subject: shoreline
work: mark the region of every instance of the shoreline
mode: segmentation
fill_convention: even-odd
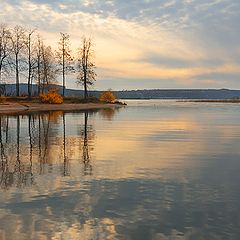
[[[125,106],[121,104],[103,103],[73,103],[53,104],[32,103],[27,102],[25,103],[10,102],[0,103],[0,115],[7,114],[22,114],[38,112],[55,111],[74,111],[89,110],[104,109],[109,108],[113,109],[122,107]]]

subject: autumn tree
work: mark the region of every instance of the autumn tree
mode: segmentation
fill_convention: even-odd
[[[77,83],[83,85],[84,89],[84,98],[85,100],[88,96],[88,87],[94,84],[94,82],[96,79],[95,65],[93,62],[93,44],[91,39],[90,38],[88,39],[85,37],[84,36],[82,43],[82,45],[79,52],[77,69],[78,73],[77,80],[78,78]]]
[[[108,90],[102,93],[100,97],[100,101],[112,103],[110,102],[114,102],[117,98],[113,93],[111,89],[108,89]]]
[[[73,64],[73,59],[70,52],[70,37],[68,34],[64,33],[60,33],[61,37],[60,36],[60,40],[58,43],[59,47],[58,51],[56,55],[58,62],[58,63],[60,66],[60,70],[62,74],[62,92],[63,98],[65,95],[66,79],[66,75],[74,71]]]
[[[10,65],[9,64],[9,58],[11,51],[10,33],[10,32],[7,26],[3,24],[1,24],[0,27],[0,84],[2,84],[2,75],[5,73],[7,73]],[[2,88],[1,91],[2,93]]]
[[[26,39],[25,31],[22,27],[17,25],[18,26],[15,26],[11,32],[10,39],[11,37],[12,48],[12,52],[14,57],[13,64],[15,69],[16,83],[16,95],[19,96],[20,94],[20,86],[19,88],[20,82],[20,77],[19,75],[20,71],[21,53],[22,55],[25,47],[26,47],[25,43]]]

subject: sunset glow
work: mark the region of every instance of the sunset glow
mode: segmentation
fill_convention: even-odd
[[[51,44],[55,49],[59,38],[59,32],[67,32],[71,36],[72,49],[78,49],[82,35],[91,36],[95,44],[95,59],[98,75],[98,79],[94,89],[105,89],[110,86],[114,89],[171,88],[240,88],[239,78],[240,74],[240,50],[239,46],[240,38],[239,25],[238,27],[240,5],[239,1],[235,0],[194,1],[186,0],[161,1],[155,0],[149,1],[143,0],[131,2],[117,0],[101,1],[97,0],[85,1],[72,0],[68,1],[48,1],[42,0],[28,1],[22,0],[18,1],[8,0],[0,2],[0,21],[12,26],[19,24],[29,28],[37,28],[47,43]],[[74,76],[68,81],[67,87],[76,88]]]

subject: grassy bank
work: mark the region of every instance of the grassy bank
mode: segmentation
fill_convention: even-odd
[[[30,99],[27,97],[16,97],[9,96],[5,97],[0,97],[0,103],[11,102],[23,103],[21,102],[29,103],[41,103],[41,101],[39,97],[33,97]],[[104,104],[105,102],[99,100],[98,98],[94,97],[90,97],[86,99],[85,99],[81,97],[64,97],[64,103],[99,103]],[[116,103],[118,104],[121,102],[116,101],[112,104]]]
[[[119,102],[109,103],[103,102],[96,98],[82,99],[84,98],[70,97],[64,98],[64,102],[61,104],[54,104],[42,103],[39,98],[35,97],[29,99],[26,97],[6,97],[1,101],[0,106],[0,114],[9,114],[14,113],[14,114],[18,113],[27,112],[51,111],[73,111],[82,110],[95,109],[114,108],[121,107],[125,105],[124,103]]]

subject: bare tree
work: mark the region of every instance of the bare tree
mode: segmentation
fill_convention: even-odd
[[[0,84],[2,84],[2,77],[3,73],[7,73],[9,66],[9,59],[8,59],[10,55],[11,50],[10,33],[10,32],[7,26],[3,24],[1,25],[0,26]]]
[[[19,96],[20,94],[20,87],[19,89],[20,81],[19,73],[20,71],[20,55],[24,49],[26,45],[25,46],[26,38],[25,31],[23,27],[16,25],[18,26],[15,26],[11,33],[12,50],[12,51],[14,55],[14,63],[16,79],[16,95]]]
[[[42,71],[43,73],[42,66],[43,68],[42,54],[43,42],[39,34],[37,37],[37,39],[35,45],[35,49],[36,67],[34,69],[34,76],[36,83],[37,81],[38,89],[38,95],[40,95],[41,91],[43,88],[43,77]]]
[[[85,100],[88,96],[88,87],[94,84],[94,82],[96,79],[95,65],[92,60],[93,58],[93,51],[92,47],[93,47],[92,41],[90,38],[88,39],[85,37],[83,37],[82,45],[80,49],[78,60],[78,70],[77,83],[83,85],[84,87],[84,98]]]
[[[55,57],[53,52],[50,46],[48,46],[46,47],[42,42],[41,51],[42,65],[41,70],[42,84],[43,86],[42,91],[43,91],[47,88],[45,87],[49,88],[50,84],[56,83],[55,82],[57,73],[56,66]]]
[[[70,37],[68,34],[64,33],[60,33],[61,37],[60,36],[60,40],[58,43],[59,47],[59,51],[57,52],[56,56],[58,60],[58,64],[61,66],[62,80],[62,95],[65,96],[66,75],[74,71],[73,64],[73,59],[70,53]]]
[[[27,59],[28,65],[28,82],[27,80],[28,86],[28,98],[31,98],[32,92],[32,84],[33,72],[34,66],[33,49],[33,42],[32,37],[35,31],[36,30],[29,30],[29,31],[27,35],[27,42],[26,40],[27,51],[28,61]]]

